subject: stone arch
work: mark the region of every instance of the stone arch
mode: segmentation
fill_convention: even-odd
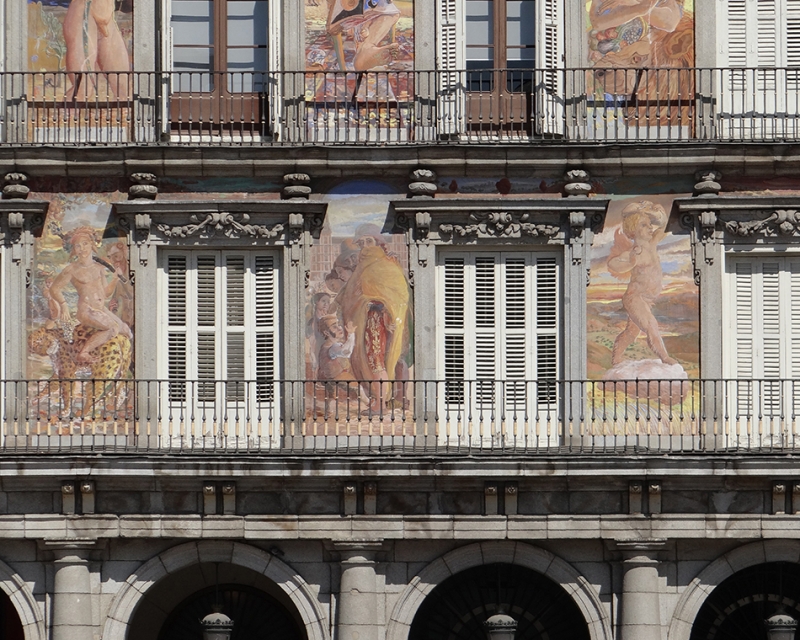
[[[44,619],[40,608],[32,592],[19,574],[4,562],[0,561],[0,588],[11,601],[22,624],[25,640],[45,640],[46,634]]]
[[[694,578],[684,590],[675,609],[668,631],[668,640],[689,640],[694,622],[704,602],[714,589],[726,579],[736,573],[751,566],[773,562],[785,562],[800,563],[800,541],[790,540],[768,540],[746,544],[730,551],[713,561]]]
[[[515,564],[535,571],[549,578],[566,590],[581,611],[587,624],[591,640],[612,640],[610,622],[597,593],[589,582],[567,562],[547,551],[521,542],[504,541],[477,543],[458,548],[433,561],[414,577],[401,595],[391,614],[387,627],[386,640],[407,640],[412,622],[423,601],[432,590],[447,579],[463,570],[486,564],[499,563]]]
[[[144,563],[130,576],[112,601],[103,631],[102,640],[125,640],[130,622],[136,609],[151,587],[167,576],[190,566],[203,563],[227,563],[249,569],[262,574],[280,587],[297,609],[309,640],[330,640],[324,614],[318,601],[307,582],[285,563],[263,550],[243,543],[228,541],[202,541],[182,544],[167,550]]]

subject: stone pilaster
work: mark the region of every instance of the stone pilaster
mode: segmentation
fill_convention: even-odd
[[[617,540],[613,547],[621,554],[623,576],[622,581],[620,624],[620,640],[662,640],[659,576],[658,566],[659,562],[658,554],[665,548],[666,540]]]
[[[93,637],[95,631],[93,623],[91,584],[89,562],[89,553],[96,548],[96,541],[88,539],[71,539],[67,540],[46,540],[42,546],[53,554],[54,574],[52,621],[52,640],[83,640]]]
[[[378,617],[378,583],[376,569],[376,556],[383,546],[381,542],[356,542],[352,543],[336,543],[333,548],[340,554],[341,566],[338,623],[338,636],[340,640],[378,640],[382,622]]]

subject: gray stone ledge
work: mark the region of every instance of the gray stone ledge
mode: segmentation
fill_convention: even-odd
[[[106,454],[88,455],[80,451],[70,455],[34,455],[0,454],[0,482],[5,489],[7,482],[24,478],[123,478],[175,480],[181,478],[192,486],[193,478],[220,479],[291,478],[307,482],[313,479],[337,478],[458,478],[462,480],[480,478],[562,478],[583,477],[588,479],[602,477],[606,486],[609,477],[617,479],[674,477],[678,479],[740,478],[799,478],[796,458],[783,454],[770,455],[746,454],[724,455],[637,455],[633,453],[601,455],[494,455],[456,456],[338,455],[322,456],[222,454],[211,456],[189,455],[126,455]]]
[[[98,539],[191,539],[306,540],[325,541],[348,540],[414,540],[418,539],[467,540],[485,539],[550,540],[576,539],[585,540],[649,539],[654,538],[693,540],[726,539],[746,540],[769,539],[800,539],[800,515],[694,515],[673,514],[647,517],[622,515],[585,516],[568,515],[536,516],[202,516],[195,515],[179,516],[153,515],[118,516],[0,515],[0,539],[12,540],[79,537]]]
[[[580,167],[590,171],[593,177],[652,176],[653,172],[690,178],[699,165],[722,170],[727,179],[743,176],[797,175],[800,171],[800,146],[788,144],[716,144],[690,143],[684,144],[644,143],[627,145],[550,145],[536,144],[515,146],[483,145],[369,147],[117,147],[0,147],[0,172],[23,171],[32,177],[49,176],[87,177],[99,175],[125,177],[134,172],[152,172],[162,177],[201,176],[217,177],[221,175],[257,177],[274,174],[276,179],[288,172],[308,172],[318,178],[360,175],[369,166],[369,176],[388,176],[407,177],[408,170],[424,165],[448,176],[552,175],[560,177],[569,168]]]

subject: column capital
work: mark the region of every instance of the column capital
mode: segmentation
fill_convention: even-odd
[[[623,561],[635,563],[658,562],[658,555],[666,549],[668,540],[661,538],[638,538],[636,539],[615,539],[608,542],[608,548],[613,552],[619,553]]]
[[[355,564],[372,564],[376,562],[376,557],[378,553],[385,550],[385,545],[383,540],[352,540],[339,542],[335,541],[326,544],[328,550],[339,554],[342,563]]]
[[[105,545],[105,541],[100,541],[93,538],[76,537],[72,538],[48,538],[38,541],[38,545],[41,550],[51,552],[54,556],[56,562],[68,559],[73,562],[82,562],[88,560],[90,552],[100,549]]]

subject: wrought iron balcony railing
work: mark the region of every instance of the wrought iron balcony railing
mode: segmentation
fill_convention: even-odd
[[[367,382],[340,381],[80,380],[0,381],[3,412],[0,452],[48,453],[69,450],[192,453],[212,452],[295,453],[378,452],[387,451],[430,454],[497,453],[545,454],[576,453],[784,452],[800,450],[800,380],[674,380],[592,381],[518,380]]]
[[[157,72],[27,72],[0,72],[0,144],[13,145],[314,145],[365,145],[570,143],[695,142],[795,142],[800,140],[800,68],[594,68],[587,69],[434,71],[161,73]]]

